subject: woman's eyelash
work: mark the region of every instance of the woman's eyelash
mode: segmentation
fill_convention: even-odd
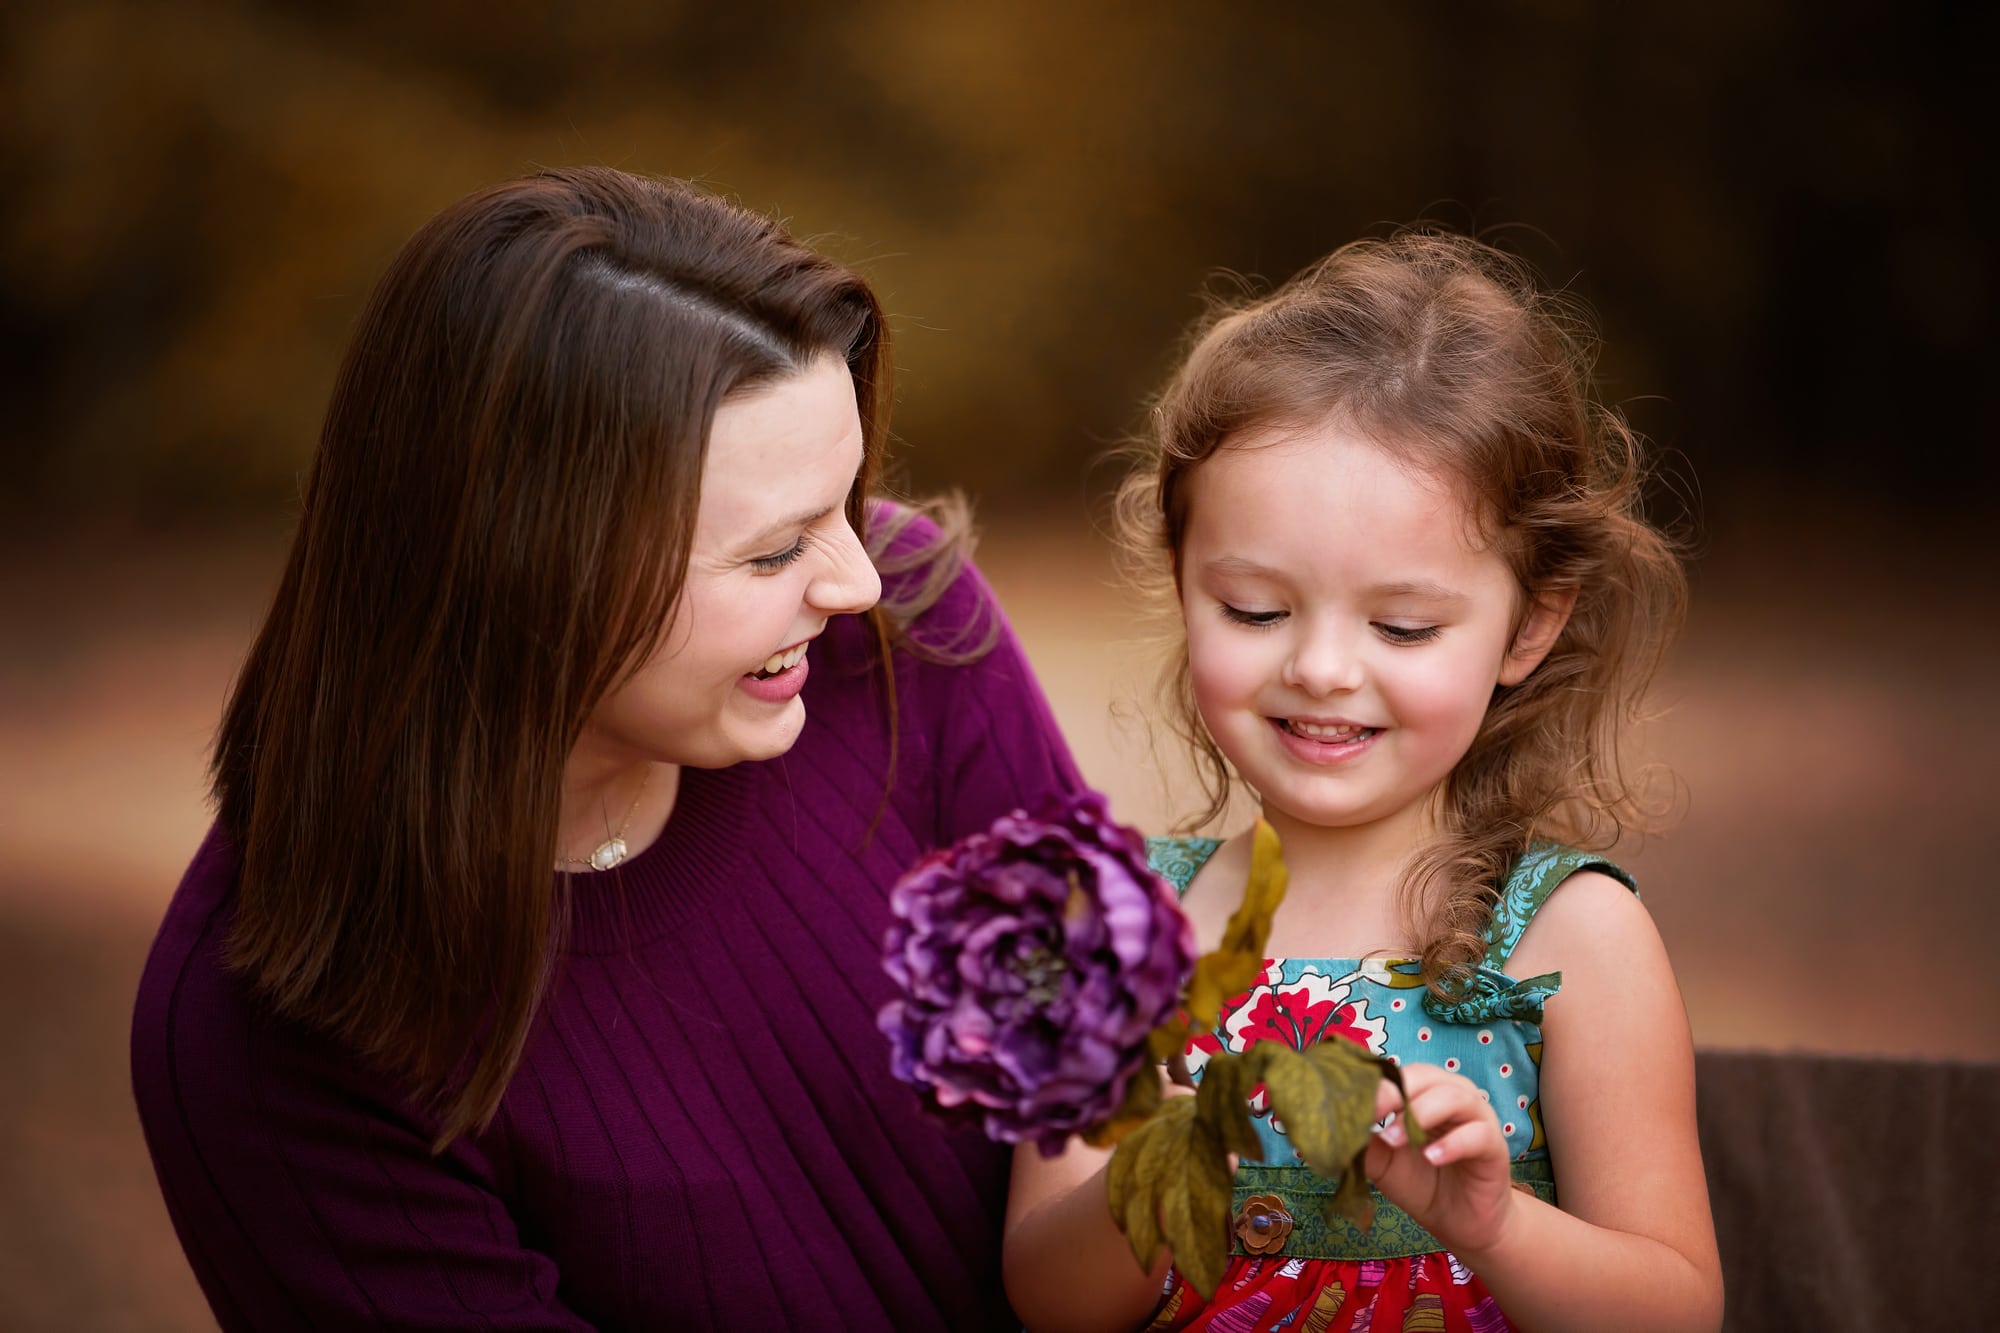
[[[761,573],[774,573],[793,563],[803,555],[806,538],[804,534],[787,550],[769,556],[753,558],[749,562],[753,569]]]
[[[1378,623],[1375,628],[1391,642],[1405,644],[1425,642],[1436,638],[1441,632],[1441,626],[1409,627]]]
[[[1220,610],[1225,619],[1238,624],[1254,627],[1267,627],[1276,623],[1286,614],[1281,611],[1250,611],[1225,603],[1219,603]]]

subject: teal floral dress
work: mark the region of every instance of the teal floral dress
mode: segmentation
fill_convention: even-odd
[[[1225,1000],[1217,1029],[1191,1038],[1186,1059],[1197,1083],[1209,1054],[1241,1051],[1257,1041],[1282,1041],[1300,1050],[1326,1038],[1352,1040],[1393,1062],[1433,1063],[1471,1079],[1499,1114],[1517,1184],[1553,1204],[1557,1192],[1540,1114],[1539,1073],[1543,1005],[1561,988],[1560,972],[1517,980],[1505,965],[1535,913],[1564,878],[1592,869],[1634,886],[1625,871],[1591,854],[1544,843],[1523,856],[1510,874],[1486,934],[1490,946],[1461,1000],[1444,1004],[1425,990],[1415,959],[1270,958],[1251,989]],[[1294,1333],[1410,1333],[1463,1329],[1481,1333],[1512,1328],[1481,1281],[1404,1212],[1377,1193],[1375,1223],[1366,1233],[1326,1209],[1337,1184],[1308,1170],[1261,1099],[1252,1099],[1264,1161],[1242,1163],[1235,1178],[1232,1259],[1214,1296],[1206,1302],[1173,1271],[1148,1332],[1196,1329],[1235,1333],[1287,1330]],[[1149,838],[1151,865],[1183,892],[1220,843],[1206,838]]]

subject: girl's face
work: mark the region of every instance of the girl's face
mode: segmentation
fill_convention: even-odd
[[[843,508],[863,462],[863,440],[851,375],[842,361],[827,355],[803,373],[722,404],[713,421],[685,584],[658,648],[638,673],[599,702],[577,750],[607,772],[639,762],[665,762],[710,768],[783,754],[795,742],[806,716],[800,694],[811,665],[808,647],[835,614],[864,612],[880,597],[879,578]]]
[[[1426,813],[1430,796],[1471,746],[1497,685],[1519,683],[1541,661],[1567,615],[1538,607],[1515,632],[1525,598],[1504,557],[1484,543],[1455,484],[1401,466],[1369,439],[1337,425],[1256,433],[1226,445],[1189,476],[1189,510],[1179,565],[1194,696],[1205,724],[1221,749],[1269,806],[1306,824],[1353,828]]]

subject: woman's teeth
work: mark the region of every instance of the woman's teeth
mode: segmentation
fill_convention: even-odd
[[[806,655],[808,645],[801,643],[790,649],[774,654],[766,660],[761,670],[753,674],[758,678],[768,678],[797,665]]]
[[[1343,743],[1355,741],[1373,733],[1377,729],[1351,725],[1326,725],[1287,719],[1283,725],[1295,735],[1325,743]]]

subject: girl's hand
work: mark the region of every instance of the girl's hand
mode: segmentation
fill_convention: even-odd
[[[1472,1081],[1434,1065],[1413,1064],[1400,1067],[1408,1101],[1385,1079],[1377,1093],[1377,1118],[1399,1109],[1405,1113],[1374,1136],[1365,1156],[1366,1172],[1378,1188],[1453,1251],[1465,1257],[1491,1248],[1501,1236],[1519,1201],[1511,1177],[1507,1144],[1496,1113]],[[1424,1149],[1410,1148],[1404,1124],[1405,1115],[1414,1115],[1428,1137]]]

